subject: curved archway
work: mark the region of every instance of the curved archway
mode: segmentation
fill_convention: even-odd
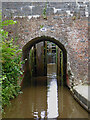
[[[61,43],[57,40],[51,37],[47,36],[40,36],[42,37],[38,37],[33,39],[26,44],[23,48],[23,60],[26,60],[24,66],[24,70],[25,74],[28,73],[29,69],[29,52],[32,47],[33,46],[38,43],[44,41],[49,41],[55,43],[63,52],[63,71],[64,75],[63,73],[64,84],[66,85],[67,83],[66,79],[67,67],[67,52],[63,44]]]

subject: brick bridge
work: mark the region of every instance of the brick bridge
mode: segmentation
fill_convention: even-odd
[[[63,51],[64,61],[64,78],[67,79],[69,79],[69,82],[67,81],[68,86],[71,86],[73,80],[73,84],[76,85],[82,83],[84,83],[88,81],[88,18],[84,15],[80,14],[82,13],[82,10],[78,12],[75,14],[77,12],[73,12],[69,13],[64,11],[63,12],[55,8],[57,10],[56,13],[53,13],[51,8],[49,9],[48,7],[48,10],[47,19],[44,19],[42,15],[37,15],[39,10],[38,11],[39,5],[38,7],[36,6],[35,10],[32,9],[33,11],[29,11],[29,8],[26,4],[26,8],[22,4],[22,10],[26,12],[24,13],[26,14],[25,16],[23,12],[20,12],[21,15],[16,16],[17,12],[17,9],[20,9],[21,11],[21,4],[18,4],[18,8],[16,8],[15,7],[16,3],[13,3],[15,4],[13,8],[13,4],[11,9],[9,5],[12,3],[9,3],[8,4],[8,9],[5,3],[2,4],[3,10],[3,19],[11,18],[17,21],[17,24],[12,27],[13,26],[10,26],[6,28],[9,32],[9,36],[11,37],[14,36],[14,40],[16,40],[17,36],[19,38],[17,42],[23,50],[23,59],[30,59],[29,58],[29,52],[31,47],[37,43],[41,42],[42,41],[50,41],[54,43]],[[7,11],[14,11],[13,14],[6,15]],[[26,64],[28,65],[28,60],[27,60]],[[31,13],[27,13],[26,11],[28,11]],[[36,12],[35,14],[32,12],[34,11]],[[41,5],[44,6],[45,6],[45,4]],[[30,3],[29,3],[30,5],[32,4]],[[58,5],[57,5],[58,7],[60,6]],[[33,17],[31,16],[32,14],[33,16]],[[34,2],[33,5],[35,4]],[[43,8],[42,6],[42,8],[41,11]],[[6,12],[5,10],[6,8]]]

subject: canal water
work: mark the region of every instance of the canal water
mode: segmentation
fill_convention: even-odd
[[[33,78],[32,81],[34,81],[33,83],[27,86],[22,90],[23,92],[23,94],[20,94],[18,97],[11,101],[11,105],[10,106],[5,108],[5,115],[3,115],[3,118],[36,118],[34,119],[43,118],[88,118],[88,114],[75,100],[70,93],[69,89],[67,87],[61,86],[60,87],[60,82],[59,80],[60,78],[56,76],[56,64],[48,64],[47,67],[47,77],[41,77]]]

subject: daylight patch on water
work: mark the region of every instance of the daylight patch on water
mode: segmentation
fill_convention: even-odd
[[[57,80],[56,79],[52,79],[50,82],[50,85],[48,89],[47,96],[47,107],[48,105],[47,112],[47,118],[57,118],[58,116],[58,95],[57,84]]]

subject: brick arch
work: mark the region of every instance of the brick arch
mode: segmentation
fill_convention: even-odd
[[[23,60],[27,59],[25,62],[24,67],[25,75],[29,70],[29,66],[28,68],[29,64],[29,52],[33,45],[34,45],[40,42],[45,41],[49,41],[55,43],[63,52],[63,69],[64,75],[63,73],[64,83],[66,86],[67,82],[66,78],[67,70],[67,53],[66,49],[63,44],[54,38],[53,37],[45,36],[40,36],[42,37],[37,37],[31,40],[27,43],[26,43],[22,49],[23,51]]]

